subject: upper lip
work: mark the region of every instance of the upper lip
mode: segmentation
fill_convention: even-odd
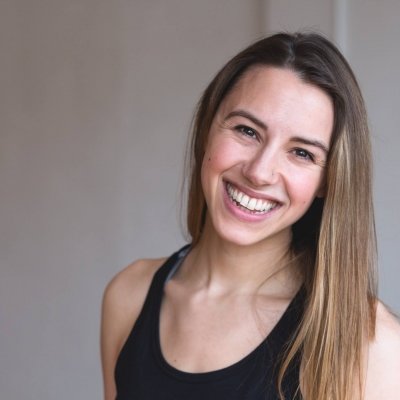
[[[270,202],[281,203],[283,203],[282,202],[275,198],[264,193],[260,193],[252,190],[246,187],[241,186],[241,185],[228,180],[224,180],[225,184],[229,183],[230,184],[237,189],[250,197],[265,200]]]

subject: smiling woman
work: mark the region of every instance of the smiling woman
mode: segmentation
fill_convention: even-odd
[[[344,58],[330,42],[316,34],[278,34],[254,43],[227,63],[208,86],[199,103],[193,128],[187,220],[192,242],[166,260],[139,260],[117,275],[108,286],[104,295],[102,329],[102,359],[106,399],[302,399],[313,400],[396,399],[400,388],[396,375],[400,369],[400,328],[397,322],[377,299],[375,288],[375,239],[371,183],[371,152],[364,103],[354,75]]]
[[[246,72],[221,104],[212,122],[202,165],[202,187],[208,210],[207,216],[212,221],[205,227],[217,231],[216,236],[238,245],[249,245],[274,239],[277,246],[289,247],[291,239],[291,226],[302,217],[317,196],[322,196],[327,153],[323,150],[329,147],[333,124],[333,108],[331,98],[319,88],[304,82],[292,70],[260,66]]]

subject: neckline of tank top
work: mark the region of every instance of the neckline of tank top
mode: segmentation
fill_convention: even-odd
[[[255,359],[263,350],[267,344],[274,343],[282,348],[295,331],[295,327],[291,327],[298,323],[303,306],[305,294],[305,289],[302,285],[288,305],[280,318],[273,328],[263,341],[241,359],[228,366],[219,369],[202,372],[191,372],[180,370],[171,365],[165,358],[162,352],[160,338],[159,326],[161,302],[163,296],[160,296],[160,301],[157,307],[156,314],[154,315],[155,323],[153,335],[154,340],[153,345],[153,353],[160,367],[169,375],[178,380],[196,383],[221,380],[230,375],[233,371],[238,370]],[[186,245],[171,257],[170,261],[174,263],[167,275],[167,279],[164,280],[164,285],[170,279],[183,261],[190,249],[190,245]],[[284,326],[289,324],[289,332]]]

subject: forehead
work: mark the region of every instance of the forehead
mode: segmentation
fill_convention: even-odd
[[[247,70],[237,81],[222,102],[223,103],[230,102],[245,101],[255,105],[258,103],[268,102],[283,103],[296,102],[306,106],[311,104],[316,107],[328,104],[332,107],[332,102],[329,95],[322,89],[317,86],[302,80],[298,73],[288,68],[282,68],[270,66],[254,66]]]
[[[217,114],[222,117],[237,109],[242,109],[253,114],[270,128],[276,128],[280,130],[287,130],[294,134],[307,134],[322,135],[329,144],[333,123],[333,105],[330,96],[318,87],[302,80],[297,73],[289,69],[266,66],[256,66],[245,72],[222,102]]]

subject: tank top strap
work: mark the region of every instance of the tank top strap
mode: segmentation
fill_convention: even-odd
[[[154,274],[141,311],[136,321],[134,329],[143,323],[143,318],[149,316],[156,317],[158,313],[158,309],[161,303],[164,292],[163,288],[166,282],[173,276],[190,249],[190,243],[171,255]]]

